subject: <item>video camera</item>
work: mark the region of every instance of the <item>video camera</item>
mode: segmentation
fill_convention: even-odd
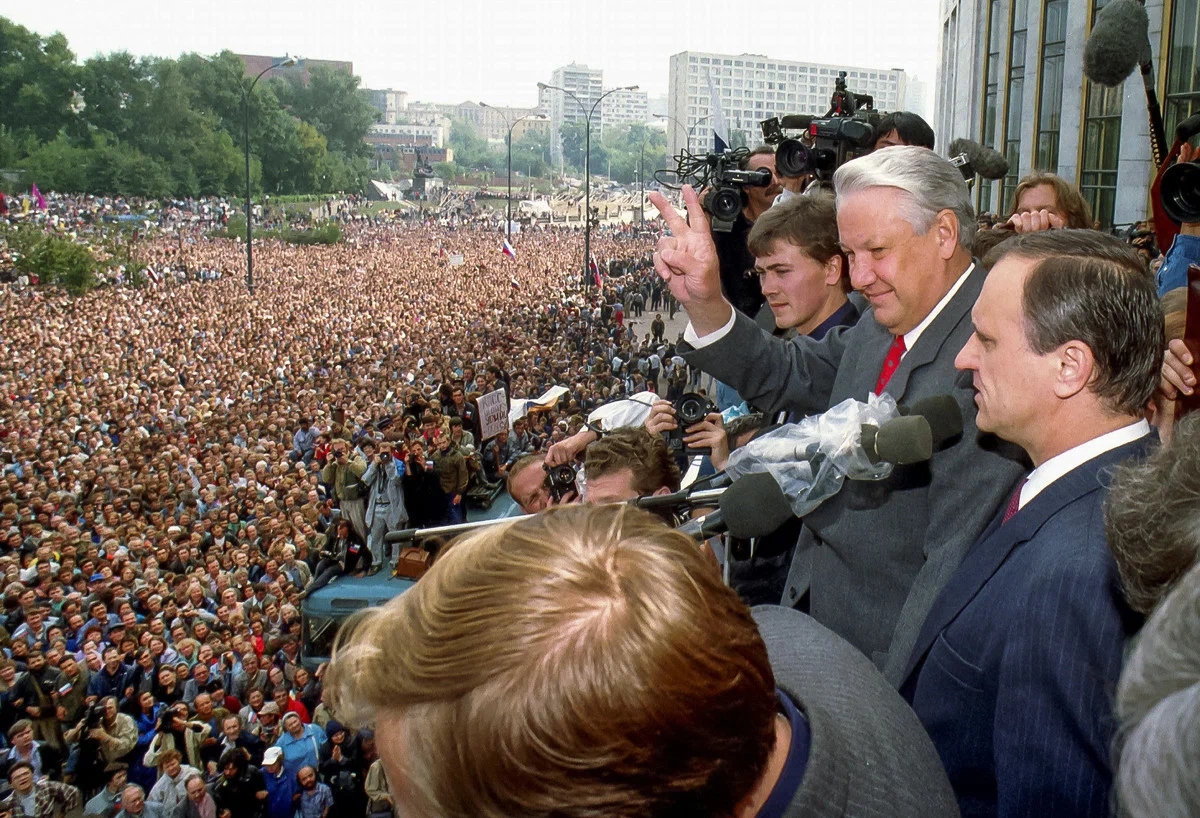
[[[1163,210],[1173,220],[1181,224],[1200,222],[1200,162],[1176,162],[1163,172],[1160,185],[1160,193]],[[1200,113],[1181,122],[1176,129],[1176,142],[1187,142],[1200,132]]]
[[[691,154],[685,149],[676,158],[677,167],[674,173],[678,180],[691,180],[694,187],[708,190],[702,201],[702,206],[709,215],[711,230],[719,232],[729,232],[748,202],[745,187],[769,187],[773,181],[773,175],[768,168],[749,170],[741,167],[750,157],[749,149],[742,147],[718,153],[712,153],[701,156]],[[671,184],[657,175],[664,171],[656,171],[655,178],[662,187],[678,189],[679,185]]]
[[[871,137],[882,116],[874,107],[873,96],[849,91],[846,85],[846,72],[841,70],[836,78],[829,111],[821,119],[805,115],[773,117],[761,123],[764,141],[776,146],[776,171],[780,176],[799,177],[812,173],[820,180],[828,180],[836,169],[849,160],[868,153],[872,148]],[[788,138],[784,133],[785,129],[807,131],[802,139]]]

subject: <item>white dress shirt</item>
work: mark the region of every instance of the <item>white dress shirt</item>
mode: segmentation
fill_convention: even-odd
[[[1022,486],[1018,508],[1022,508],[1044,490],[1060,478],[1084,463],[1118,447],[1125,445],[1141,438],[1151,432],[1148,422],[1143,419],[1129,425],[1105,434],[1074,447],[1051,458],[1043,463],[1032,471]]]

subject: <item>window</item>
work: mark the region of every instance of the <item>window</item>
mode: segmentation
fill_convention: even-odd
[[[1043,11],[1043,31],[1041,49],[1041,70],[1039,76],[1039,106],[1034,167],[1053,172],[1057,171],[1061,120],[1061,110],[1065,48],[1067,0],[1045,0]]]
[[[1081,192],[1092,208],[1093,214],[1104,230],[1113,226],[1116,193],[1122,106],[1122,87],[1110,88],[1087,81],[1085,93],[1084,117],[1083,153],[1080,181]],[[1109,0],[1094,0],[1092,23],[1094,27],[1096,16]]]
[[[1200,32],[1200,13],[1195,2],[1176,0],[1172,5],[1172,17],[1167,62],[1167,80],[1164,113],[1168,141],[1173,139],[1173,132],[1178,123],[1192,114],[1200,112]]]
[[[985,67],[985,82],[983,96],[983,114],[980,142],[987,147],[994,146],[996,138],[1000,62],[1001,27],[1000,0],[990,0],[988,7],[987,26],[987,53]],[[981,179],[977,194],[979,198],[976,204],[978,212],[984,212],[992,207],[994,185],[992,180]]]
[[[1008,172],[1001,182],[1000,213],[1006,213],[1011,210],[1016,186],[1019,180],[1020,144],[1021,134],[1027,40],[1028,0],[1013,0],[1011,27],[1009,38],[1009,68],[1006,93],[1006,113],[1003,151],[1008,162]]]

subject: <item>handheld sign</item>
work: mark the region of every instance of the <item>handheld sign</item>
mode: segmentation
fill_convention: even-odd
[[[501,388],[484,395],[478,399],[482,440],[486,440],[498,434],[509,430],[508,405],[505,389]]]

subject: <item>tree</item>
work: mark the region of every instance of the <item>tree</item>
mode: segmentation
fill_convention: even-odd
[[[65,37],[58,32],[45,39],[6,18],[0,17],[0,112],[6,126],[19,136],[32,135],[39,141],[50,141],[76,117],[73,105],[78,87],[79,70]]]
[[[478,135],[473,125],[461,119],[454,119],[452,123],[449,141],[455,157],[455,163],[464,168],[479,170],[486,168],[495,169],[506,165],[506,156],[491,148],[487,141]]]
[[[324,66],[317,66],[310,71],[308,86],[303,86],[298,80],[279,78],[272,80],[273,89],[281,104],[290,108],[293,115],[311,124],[326,140],[328,150],[340,152],[350,157],[371,155],[371,148],[362,140],[378,117],[359,89],[360,77]]]

